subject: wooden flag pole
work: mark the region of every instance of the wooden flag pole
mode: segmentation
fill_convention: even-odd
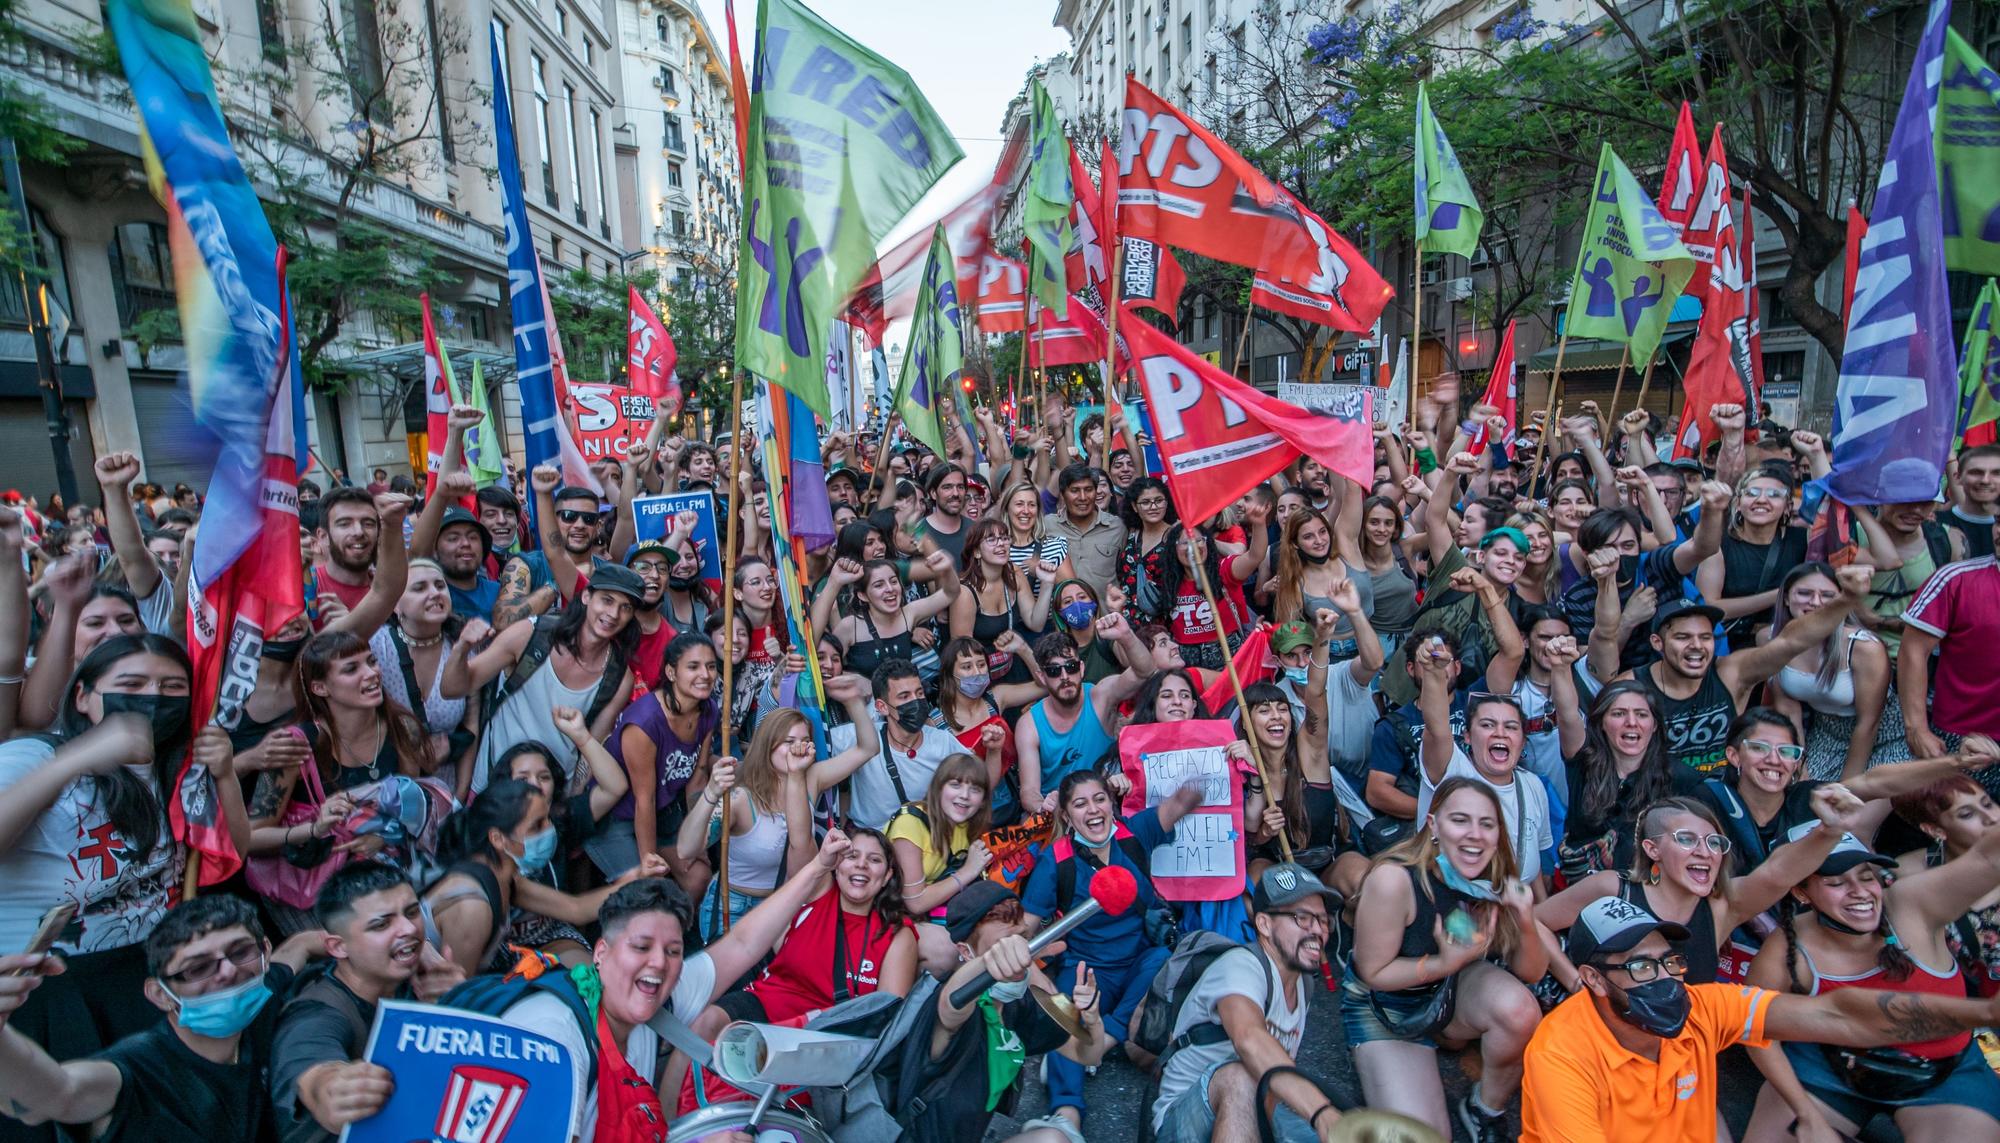
[[[1563,363],[1567,348],[1568,334],[1566,329],[1559,341],[1558,352],[1551,378],[1548,396],[1545,406],[1544,422],[1537,444],[1534,460],[1529,472],[1530,488],[1540,472],[1540,467],[1550,439],[1555,434],[1558,415],[1557,399]]]
[[[1408,377],[1409,393],[1409,409],[1414,419],[1416,409],[1426,393],[1421,381],[1420,374],[1423,294],[1422,289],[1423,243],[1420,238],[1415,245],[1416,255],[1413,285],[1413,322],[1411,342],[1410,372]]]
[[[722,579],[724,620],[721,630],[723,685],[721,700],[721,750],[724,757],[732,754],[730,715],[734,674],[733,651],[733,627],[735,616],[733,577],[738,564],[737,551],[740,508],[750,500],[738,493],[744,450],[741,434],[742,384],[743,370],[739,367],[732,371],[730,411],[731,419],[731,456],[728,482],[729,504]],[[718,902],[722,928],[725,933],[730,926],[730,899],[729,866],[730,832],[726,796],[718,801],[717,812],[723,816],[718,866]]]
[[[1254,301],[1246,304],[1244,326],[1239,341],[1231,373],[1238,376],[1242,374],[1245,358],[1249,345],[1251,330],[1255,320],[1255,312]]]
[[[1629,343],[1621,360],[1616,379],[1611,404],[1607,412],[1610,424],[1605,427],[1605,434],[1608,439],[1620,415],[1618,409],[1621,399],[1629,358]]]
[[[1643,373],[1641,385],[1635,406],[1642,411],[1659,356],[1657,352],[1649,360]]]
[[[1117,325],[1120,300],[1123,256],[1123,242],[1114,240],[1110,276],[1107,283],[1107,306],[1106,317],[1107,347],[1104,378],[1104,398],[1105,418],[1102,428],[1097,467],[1108,473],[1108,455],[1114,428],[1109,417],[1118,403],[1114,399],[1116,387],[1118,383],[1116,365]]]
[[[1035,424],[1039,428],[1045,424],[1045,400],[1046,386],[1045,365],[1040,359],[1042,354],[1035,352],[1036,360],[1032,363],[1036,411]],[[1040,308],[1031,297],[1028,303],[1033,311],[1028,336],[1027,347],[1030,352],[1038,351],[1042,330],[1042,322]]]
[[[1233,652],[1229,645],[1220,620],[1220,610],[1214,589],[1208,578],[1205,558],[1190,561],[1194,566],[1199,586],[1210,609],[1215,636],[1234,695],[1254,765],[1269,805],[1279,796],[1271,781],[1249,712],[1241,681],[1233,660]],[[1278,836],[1284,859],[1288,864],[1295,859],[1287,830],[1281,830]],[[1199,533],[1189,532],[1186,538],[1191,538]],[[1204,537],[1201,541],[1205,546],[1209,541]],[[1251,823],[1245,822],[1246,833]]]

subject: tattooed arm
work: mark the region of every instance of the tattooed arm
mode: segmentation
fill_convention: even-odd
[[[551,584],[535,590],[530,589],[532,578],[528,567],[524,561],[517,557],[509,560],[503,569],[501,591],[495,606],[494,630],[503,630],[513,623],[545,613],[555,600],[555,588]]]
[[[1856,1047],[1922,1042],[1986,1026],[2000,1019],[2000,1000],[1961,998],[1866,989],[1841,989],[1813,997],[1779,993],[1771,997],[1765,1028],[1767,1039],[1835,1044]]]

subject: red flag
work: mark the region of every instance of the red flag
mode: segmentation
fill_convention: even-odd
[[[1689,234],[1700,233],[1717,258],[1702,298],[1703,309],[1685,378],[1686,398],[1672,448],[1672,457],[1699,457],[1705,444],[1717,437],[1710,410],[1718,403],[1741,403],[1754,420],[1756,408],[1745,278],[1742,269],[1721,128],[1718,124],[1710,142],[1701,204],[1690,221]],[[1722,187],[1720,198],[1712,198],[1712,189]]]
[[[1347,332],[1365,332],[1371,329],[1395,291],[1352,245],[1284,189],[1278,187],[1279,200],[1295,212],[1313,241],[1315,250],[1314,273],[1299,279],[1261,270],[1253,277],[1251,303]]]
[[[1025,328],[1027,307],[1026,268],[1023,262],[988,251],[979,260],[975,276],[960,280],[960,295],[977,299],[977,328],[987,333],[1018,332]]]
[[[1122,300],[1138,306],[1151,308],[1173,320],[1178,321],[1180,300],[1187,281],[1186,274],[1171,250],[1148,239],[1123,236],[1123,269],[1120,295]]]
[[[1030,340],[1035,348],[1035,360],[1043,367],[1100,363],[1105,359],[1105,329],[1092,307],[1086,304],[1071,305],[1067,317],[1060,317],[1038,304],[1032,296],[1026,299]]]
[[[660,319],[635,287],[629,287],[628,383],[635,393],[652,398],[655,418],[672,417],[681,409],[683,394],[675,370],[677,355],[676,347]]]
[[[1275,184],[1217,137],[1128,75],[1117,167],[1118,232],[1239,264],[1263,268],[1296,281],[1309,281],[1319,272],[1319,251],[1313,238]]]
[[[1855,203],[1850,203],[1847,210],[1846,243],[1844,265],[1842,315],[1843,325],[1847,321],[1853,302],[1861,248],[1868,229],[1868,222]]]
[[[1077,293],[1090,286],[1100,287],[1109,278],[1109,222],[1104,216],[1100,195],[1073,146],[1070,150],[1070,164],[1073,189],[1071,246],[1065,257],[1065,275],[1068,281],[1078,284]]]
[[[1102,291],[1110,271],[1109,244],[1115,233],[1114,205],[1118,187],[1117,167],[1112,144],[1107,140],[1103,146],[1100,174],[1109,182],[1110,194],[1102,194],[1092,183],[1072,149],[1072,178],[1076,196],[1072,217],[1074,244],[1065,261],[1068,279]],[[1171,317],[1177,316],[1180,296],[1186,285],[1186,275],[1171,251],[1148,239],[1123,235],[1123,269],[1119,292],[1120,300],[1152,308]]]
[[[448,438],[448,416],[453,401],[433,320],[427,292],[420,295],[424,360],[424,379],[426,394],[427,477],[425,487],[426,499],[434,494],[443,461],[443,454]]]
[[[744,177],[747,165],[747,137],[751,101],[740,51],[733,0],[724,0],[735,134],[740,178]]]
[[[1739,221],[1740,233],[1739,256],[1745,283],[1751,374],[1754,390],[1760,401],[1766,378],[1761,335],[1761,294],[1757,269],[1756,236],[1751,188],[1746,184],[1743,194],[1742,215]],[[1750,423],[1755,423],[1759,410],[1748,410]]]
[[[1518,423],[1518,391],[1516,371],[1515,323],[1511,319],[1501,341],[1490,375],[1489,383],[1481,403],[1494,407],[1505,421],[1507,435],[1510,439]],[[1476,428],[1470,443],[1470,451],[1479,455],[1491,442],[1488,427],[1482,423]]]
[[[1684,289],[1685,294],[1700,297],[1705,289],[1714,250],[1708,246],[1706,232],[1694,219],[1710,190],[1700,145],[1689,104],[1683,101],[1669,150],[1658,206],[1662,214],[1676,229],[1696,261],[1693,274]],[[1727,194],[1726,183],[1720,193]]]
[[[1303,453],[1359,483],[1373,477],[1373,445],[1368,392],[1352,389],[1352,406],[1340,412],[1307,411],[1269,396],[1202,360],[1127,309],[1121,331],[1137,360],[1137,373],[1175,500],[1183,520],[1205,521]]]
[[[920,228],[879,257],[874,268],[855,291],[841,320],[866,332],[874,343],[879,345],[889,322],[912,316],[935,225]],[[1002,194],[998,184],[990,184],[975,191],[939,218],[958,266],[976,265],[989,247],[993,214]]]

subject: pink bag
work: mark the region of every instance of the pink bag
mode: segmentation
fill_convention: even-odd
[[[352,855],[341,852],[329,853],[326,859],[310,867],[301,867],[289,861],[282,852],[274,855],[253,855],[248,860],[245,872],[247,883],[261,895],[301,910],[313,909],[320,888]],[[313,800],[306,803],[293,796],[281,816],[280,824],[286,828],[314,822],[326,798],[315,760],[309,757],[300,768],[301,779],[309,788]],[[336,826],[329,840],[335,846],[352,839],[344,821]]]

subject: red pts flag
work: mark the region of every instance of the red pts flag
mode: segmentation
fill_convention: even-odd
[[[1850,203],[1847,210],[1846,244],[1844,263],[1842,317],[1844,324],[1851,310],[1858,270],[1861,247],[1868,230],[1868,222],[1855,203]]]
[[[1072,177],[1077,195],[1072,217],[1074,244],[1065,262],[1070,281],[1081,282],[1102,292],[1110,271],[1110,242],[1117,238],[1114,206],[1118,188],[1116,160],[1111,142],[1104,143],[1100,172],[1108,183],[1108,193],[1101,194],[1091,183],[1072,148]],[[1177,314],[1181,294],[1186,284],[1186,275],[1171,251],[1146,238],[1123,236],[1122,277],[1118,292],[1120,300],[1154,309],[1172,318]]]
[[[1305,278],[1291,278],[1261,270],[1253,278],[1251,303],[1350,333],[1370,330],[1395,292],[1354,247],[1283,188],[1278,188],[1280,205],[1294,213],[1315,244],[1315,271]]]
[[[1309,281],[1319,270],[1318,248],[1296,213],[1282,205],[1280,188],[1205,128],[1128,76],[1117,166],[1117,225],[1121,235],[1145,238],[1240,265],[1259,267],[1295,281]]]
[[[976,299],[978,329],[989,333],[1016,332],[1025,329],[1027,308],[1026,268],[1023,262],[988,251],[980,259],[974,276],[959,280],[960,296]]]
[[[655,418],[671,417],[681,409],[683,394],[675,370],[677,350],[661,320],[635,287],[629,287],[628,380],[633,392],[652,398]]]
[[[1070,247],[1065,257],[1065,272],[1068,282],[1079,283],[1078,292],[1085,287],[1100,287],[1109,277],[1109,251],[1110,221],[1103,210],[1101,197],[1083,165],[1075,148],[1070,147],[1070,164],[1074,198],[1071,213],[1072,236]]]
[[[1503,337],[1492,368],[1488,386],[1481,403],[1496,408],[1506,424],[1506,432],[1510,439],[1518,424],[1518,389],[1516,372],[1515,323],[1511,319]],[[1481,423],[1475,430],[1470,442],[1470,451],[1477,455],[1493,442],[1487,425]]]
[[[433,320],[427,292],[420,295],[426,396],[427,476],[425,488],[426,498],[434,494],[448,437],[448,416],[453,400]]]
[[[1741,403],[1754,421],[1757,405],[1752,363],[1746,283],[1741,262],[1720,125],[1711,139],[1706,166],[1708,171],[1702,203],[1690,223],[1689,234],[1701,233],[1717,258],[1702,298],[1703,310],[1685,378],[1686,398],[1672,448],[1672,457],[1699,457],[1705,444],[1717,436],[1710,410],[1718,403]],[[1723,187],[1719,200],[1709,200],[1710,187]]]
[[[1088,304],[1071,305],[1067,317],[1059,317],[1039,305],[1032,297],[1027,297],[1029,337],[1035,349],[1035,361],[1043,367],[1100,363],[1105,359],[1105,328]]]
[[[1182,519],[1205,521],[1303,454],[1360,483],[1373,479],[1373,453],[1370,395],[1366,390],[1350,390],[1351,402],[1337,412],[1304,410],[1266,395],[1201,359],[1129,311],[1119,329],[1131,348],[1155,438]]]
[[[1690,105],[1684,101],[1680,110],[1670,148],[1658,205],[1663,216],[1680,232],[1684,243],[1696,259],[1694,273],[1683,292],[1699,298],[1705,288],[1713,251],[1705,245],[1706,237],[1699,225],[1690,226],[1705,189],[1706,173]]]

